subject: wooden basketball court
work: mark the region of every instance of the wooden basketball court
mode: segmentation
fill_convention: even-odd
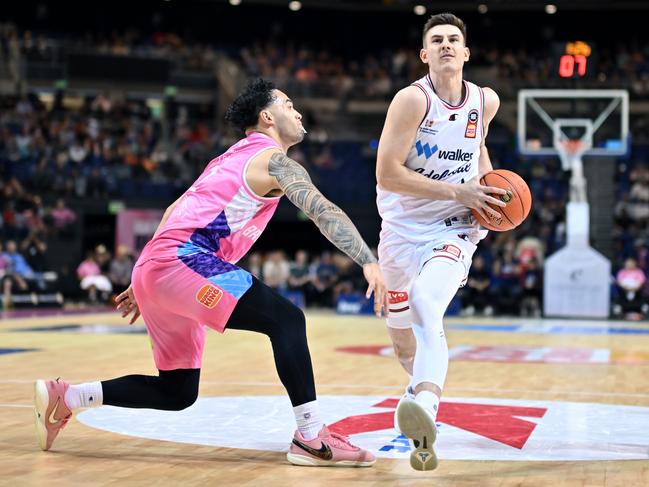
[[[649,323],[549,321],[512,319],[448,319],[447,335],[452,355],[444,398],[461,403],[489,404],[494,398],[521,407],[522,401],[530,401],[536,412],[511,421],[528,428],[522,445],[501,437],[478,419],[463,427],[470,414],[461,412],[441,426],[439,440],[459,438],[439,446],[440,467],[432,472],[412,471],[406,458],[379,457],[374,467],[365,469],[317,469],[291,466],[282,452],[194,444],[190,436],[184,442],[156,440],[130,434],[128,419],[122,435],[72,420],[48,453],[39,450],[33,425],[32,394],[34,379],[61,377],[72,382],[106,379],[133,373],[155,374],[147,335],[140,333],[118,333],[129,328],[116,313],[29,317],[4,317],[0,323],[0,484],[9,486],[94,485],[280,485],[284,486],[345,485],[525,486],[649,486],[649,430],[637,431],[649,422],[649,408],[621,408],[596,416],[610,407],[629,406],[649,407]],[[309,336],[319,396],[367,396],[386,399],[400,397],[406,378],[395,358],[384,356],[389,341],[382,321],[369,317],[349,317],[323,313],[308,313]],[[252,333],[234,331],[208,335],[200,393],[202,398],[253,396],[239,405],[248,429],[252,429],[263,439],[272,414],[258,411],[254,396],[284,396],[284,391],[277,377],[268,340]],[[221,418],[214,428],[236,439],[239,426]],[[601,451],[604,459],[575,461],[574,452]],[[192,428],[191,407],[175,429],[175,435]],[[338,410],[327,413],[342,420],[348,415],[343,397]],[[582,405],[592,412],[570,416],[568,412]],[[480,458],[481,445],[487,445],[491,458]],[[376,433],[389,439],[398,436],[391,430]],[[474,450],[473,458],[456,459]],[[132,429],[137,429],[139,420],[133,416]],[[447,417],[455,414],[449,402]],[[373,403],[368,401],[368,414],[372,413]],[[177,413],[166,413],[172,422]],[[290,434],[284,439],[288,448]]]

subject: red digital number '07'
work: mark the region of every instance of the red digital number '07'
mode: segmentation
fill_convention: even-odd
[[[575,68],[575,62],[577,65],[577,72],[580,77],[585,76],[586,72],[587,62],[587,58],[582,55],[564,55],[560,57],[559,71],[559,75],[564,78],[569,78],[573,76]]]

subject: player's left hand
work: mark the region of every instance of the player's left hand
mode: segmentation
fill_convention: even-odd
[[[363,265],[363,273],[369,285],[366,293],[366,297],[369,298],[374,291],[374,311],[377,317],[381,317],[382,311],[384,316],[387,316],[389,307],[387,287],[384,278],[380,269],[378,263],[371,263]]]
[[[128,323],[132,325],[137,319],[140,315],[139,307],[135,299],[133,291],[130,285],[125,291],[120,294],[114,299],[117,304],[116,309],[122,312],[122,319],[128,315],[133,311],[133,315]]]

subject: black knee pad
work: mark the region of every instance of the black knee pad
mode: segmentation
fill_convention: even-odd
[[[174,397],[170,403],[170,410],[177,411],[183,410],[189,407],[195,403],[197,399],[198,395],[197,391],[182,391]]]
[[[284,348],[292,348],[296,346],[306,346],[306,320],[304,314],[298,306],[293,306],[283,311],[270,331],[269,336],[274,347],[280,346]]]
[[[284,322],[287,328],[298,331],[306,331],[306,319],[303,311],[297,306],[293,306],[290,310],[286,315]]]
[[[179,369],[170,371],[160,371],[159,378],[163,385],[166,394],[168,398],[168,409],[177,411],[185,409],[194,404],[198,396],[200,369]]]

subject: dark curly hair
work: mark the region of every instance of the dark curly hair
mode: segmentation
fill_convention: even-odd
[[[237,97],[228,108],[225,115],[225,119],[236,128],[242,131],[257,124],[260,111],[269,105],[272,100],[272,92],[275,88],[274,83],[258,78],[249,83],[246,87]]]

